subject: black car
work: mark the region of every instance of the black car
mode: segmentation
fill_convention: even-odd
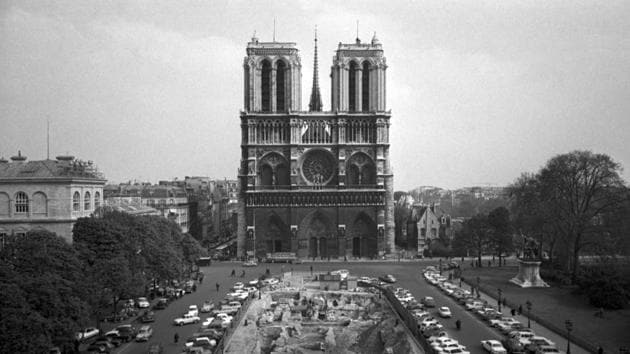
[[[159,310],[165,309],[168,305],[169,302],[168,299],[164,298],[160,298],[154,306],[154,309]]]
[[[136,338],[137,333],[137,329],[131,325],[121,325],[116,328],[116,329],[119,333],[119,337],[125,341],[126,342],[128,342]]]
[[[123,342],[123,340],[118,334],[114,333],[109,333],[104,335],[97,338],[95,342],[102,341],[108,341],[113,345],[116,347],[120,346]]]
[[[150,311],[146,311],[141,317],[140,320],[143,323],[155,322],[155,316],[154,312]]]
[[[87,350],[88,352],[97,353],[108,353],[112,352],[115,347],[109,340],[100,340],[92,343],[88,346]]]

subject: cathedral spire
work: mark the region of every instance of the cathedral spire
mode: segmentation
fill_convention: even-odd
[[[312,89],[309,106],[309,111],[314,112],[318,112],[322,111],[322,103],[319,86],[318,79],[318,63],[317,40],[317,27],[315,27],[315,36],[314,43],[315,41],[314,50],[314,65],[313,80]]]

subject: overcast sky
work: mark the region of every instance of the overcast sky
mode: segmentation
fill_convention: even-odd
[[[536,172],[552,156],[581,148],[606,154],[627,168],[630,164],[630,1],[363,1],[83,1],[0,1],[0,156],[9,157],[20,151],[30,159],[46,158],[46,120],[50,120],[51,156],[68,153],[96,163],[110,181],[151,181],[196,175],[235,179],[240,156],[240,130],[239,111],[243,106],[243,61],[246,45],[255,30],[261,41],[271,41],[275,16],[277,41],[296,41],[302,57],[302,107],[307,110],[312,78],[313,28],[318,25],[321,87],[325,110],[330,109],[330,65],[338,42],[353,43],[359,19],[359,37],[368,42],[376,31],[387,57],[387,104],[392,111],[391,156],[396,190],[406,190],[423,184],[452,188],[483,184],[507,185],[523,172]]]

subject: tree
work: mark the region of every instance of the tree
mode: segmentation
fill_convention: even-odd
[[[486,249],[489,242],[489,228],[488,219],[486,215],[479,214],[465,221],[461,230],[457,232],[453,244],[453,248],[457,254],[462,254],[463,250],[475,252],[478,260],[479,266],[482,266],[482,260],[481,258],[483,253]]]
[[[498,207],[490,212],[487,219],[490,231],[489,236],[489,240],[490,245],[498,256],[499,258],[499,265],[502,265],[502,258],[504,254],[512,250],[512,237],[511,233],[512,227],[510,220],[509,211],[504,207]]]
[[[71,350],[75,331],[81,326],[87,323],[90,312],[81,264],[73,248],[57,235],[43,230],[29,231],[25,236],[9,236],[4,247],[0,252],[0,288],[4,290],[0,300],[3,318],[0,322],[0,352],[12,353],[17,352],[47,352],[52,345],[58,345],[67,350]]]
[[[570,153],[559,155],[551,159],[547,163],[537,174],[522,178],[509,188],[515,200],[515,208],[520,225],[527,225],[532,230],[546,236],[551,248],[559,241],[565,246],[559,249],[564,267],[570,274],[574,284],[578,273],[581,253],[605,239],[604,235],[605,229],[600,221],[607,215],[614,214],[628,198],[627,188],[619,175],[620,165],[604,154],[595,154],[589,151],[575,151]]]

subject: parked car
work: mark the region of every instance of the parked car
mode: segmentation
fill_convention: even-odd
[[[536,354],[561,354],[561,352],[554,346],[543,346],[545,345],[541,346],[536,350]]]
[[[380,277],[378,278],[382,281],[388,283],[394,283],[397,281],[395,277],[394,276],[390,274],[387,274]]]
[[[110,341],[106,340],[100,340],[98,341],[92,342],[87,348],[88,352],[109,353],[113,351],[115,347]]]
[[[529,338],[529,343],[525,346],[525,350],[529,353],[535,353],[537,349],[541,346],[555,346],[555,343],[544,337],[540,336],[531,336],[533,337]]]
[[[147,353],[148,354],[163,354],[164,352],[164,347],[159,343],[154,343],[149,346]]]
[[[201,307],[200,312],[205,313],[211,312],[214,308],[214,303],[210,301],[205,301]]]
[[[190,305],[188,309],[188,314],[190,314],[194,316],[198,316],[199,315],[199,311],[197,305]]]
[[[147,341],[152,337],[153,331],[152,327],[148,325],[143,325],[145,326],[141,326],[135,339],[137,342],[146,341]]]
[[[84,341],[88,339],[93,338],[99,335],[100,331],[96,328],[92,327],[88,327],[75,334],[76,339],[80,341]]]
[[[143,323],[155,322],[155,315],[153,311],[145,311],[143,315],[141,316],[140,321]]]
[[[346,269],[339,269],[341,270],[332,271],[331,274],[336,275],[338,275],[337,274],[341,276],[341,280],[345,280],[348,276],[351,273]]]
[[[123,342],[123,340],[119,337],[117,332],[115,331],[110,331],[104,335],[97,337],[95,341],[108,341],[115,347],[116,347],[120,346]]]
[[[139,297],[137,300],[137,307],[140,308],[146,308],[150,307],[150,304],[146,297]]]
[[[492,340],[487,340],[481,341],[481,344],[483,348],[491,354],[507,354],[507,351],[500,341],[490,339]]]
[[[165,309],[168,305],[168,299],[164,298],[159,298],[154,306],[154,309],[159,310]]]
[[[136,328],[129,324],[128,324],[117,326],[116,329],[119,333],[119,337],[123,339],[123,340],[127,342],[135,338],[137,332]]]
[[[435,301],[433,297],[427,296],[422,299],[422,303],[423,303],[425,307],[435,307],[436,305]]]
[[[244,267],[254,267],[258,266],[258,264],[255,259],[252,259],[245,261],[243,264]]]
[[[173,320],[174,325],[182,326],[188,324],[195,324],[199,322],[200,322],[200,318],[198,316],[190,314],[186,314],[181,317],[177,318]]]
[[[447,307],[440,307],[438,310],[439,315],[444,318],[448,318],[452,317],[452,315],[450,309]]]

